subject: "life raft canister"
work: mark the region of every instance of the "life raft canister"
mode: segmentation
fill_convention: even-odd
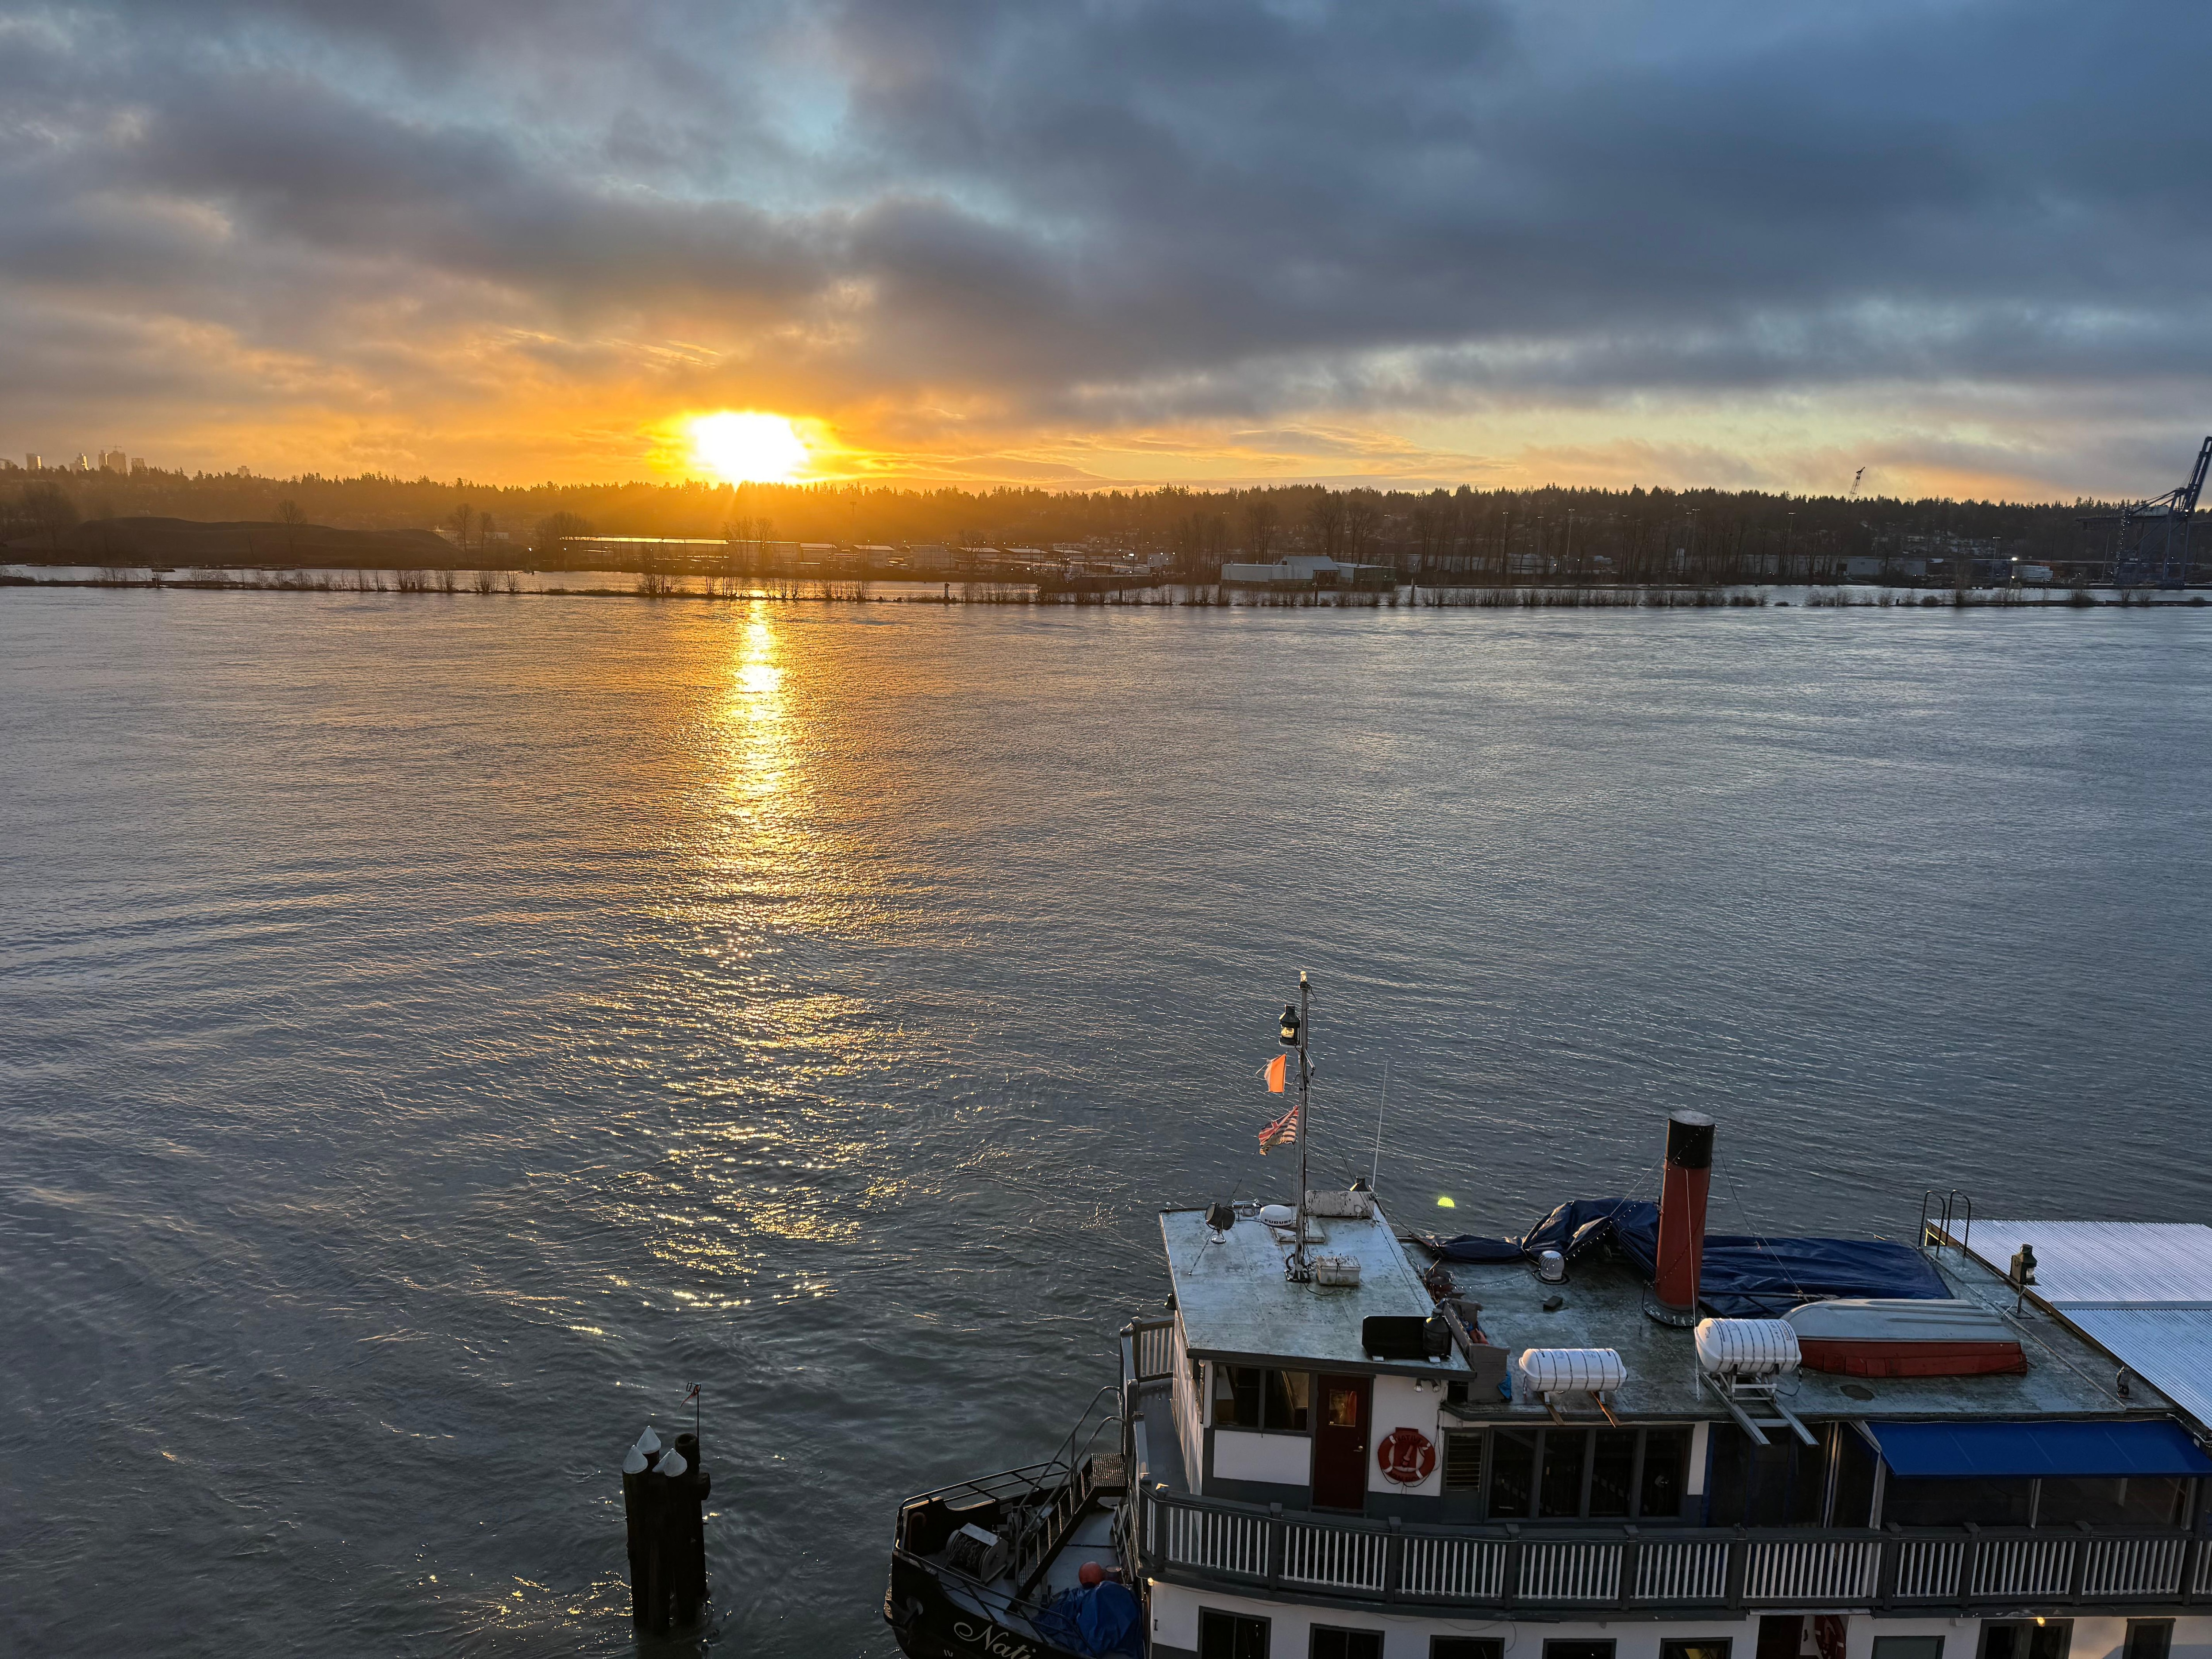
[[[1414,1486],[1426,1480],[1436,1468],[1437,1451],[1433,1443],[1414,1428],[1401,1425],[1380,1441],[1376,1453],[1378,1467],[1388,1480],[1401,1485]]]

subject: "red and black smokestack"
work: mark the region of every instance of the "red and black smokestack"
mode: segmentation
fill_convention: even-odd
[[[1659,1222],[1654,1286],[1659,1316],[1671,1322],[1694,1323],[1697,1317],[1715,1123],[1711,1117],[1692,1111],[1679,1111],[1669,1115]]]

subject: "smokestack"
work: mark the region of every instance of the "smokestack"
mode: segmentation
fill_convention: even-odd
[[[1656,1317],[1666,1322],[1690,1326],[1697,1322],[1700,1278],[1715,1121],[1700,1112],[1678,1111],[1668,1119],[1654,1283]]]

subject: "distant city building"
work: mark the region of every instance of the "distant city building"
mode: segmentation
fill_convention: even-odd
[[[129,468],[128,458],[125,451],[118,447],[101,452],[99,459],[100,471],[127,474]]]
[[[143,473],[149,469],[143,458],[131,457],[129,463],[129,472],[134,476]]]
[[[27,453],[26,459],[27,470],[35,471],[43,470],[42,456],[37,453]]]
[[[92,462],[86,454],[80,453],[76,457],[72,470],[80,473],[87,473],[94,470]]]

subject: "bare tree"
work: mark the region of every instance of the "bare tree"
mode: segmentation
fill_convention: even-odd
[[[476,521],[476,513],[469,503],[462,502],[447,515],[447,523],[454,531],[457,546],[463,550],[467,549],[471,532]]]
[[[1337,556],[1348,563],[1360,563],[1373,544],[1380,525],[1380,497],[1373,490],[1350,490],[1341,496],[1340,551]]]
[[[1275,502],[1263,495],[1255,495],[1245,505],[1246,550],[1252,562],[1268,563],[1278,530],[1279,514]]]
[[[23,515],[35,529],[47,535],[50,550],[58,554],[59,535],[78,525],[79,516],[73,501],[58,484],[41,482],[27,487],[22,497]]]
[[[299,527],[306,522],[306,514],[295,500],[287,498],[278,501],[276,509],[276,520],[284,526],[288,561],[297,564],[297,533]]]
[[[587,537],[592,534],[594,527],[590,521],[572,512],[558,511],[539,520],[533,533],[533,549],[539,559],[551,562],[559,560],[564,550],[563,544],[568,538]]]
[[[1346,526],[1346,497],[1324,487],[1319,491],[1309,512],[1309,529],[1313,550],[1334,559],[1344,553]]]

